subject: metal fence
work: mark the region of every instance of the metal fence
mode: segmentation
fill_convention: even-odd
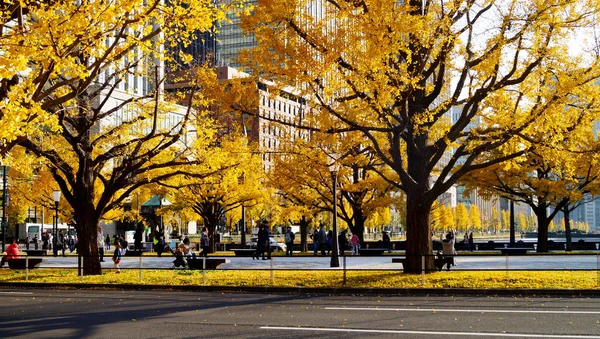
[[[403,266],[402,261],[406,259],[406,255],[388,255],[379,256],[339,256],[340,267],[328,267],[330,258],[326,256],[271,256],[266,264],[264,261],[255,262],[248,257],[226,256],[212,255],[208,257],[195,257],[194,269],[202,272],[202,282],[206,284],[206,272],[215,270],[226,271],[265,271],[270,272],[270,284],[275,283],[275,272],[280,271],[335,271],[341,274],[345,286],[347,272],[360,271],[372,271],[403,272]],[[457,267],[452,267],[453,271],[467,272],[476,271],[501,271],[506,272],[507,284],[511,272],[524,271],[575,271],[596,272],[597,286],[600,286],[600,252],[585,255],[545,254],[507,255],[493,255],[489,253],[478,253],[453,256],[457,263]],[[54,269],[75,270],[83,283],[83,269],[86,257],[78,256],[35,256],[21,255],[23,267],[18,269],[25,270],[25,280],[29,281],[29,272],[32,268],[32,261],[42,261],[37,270]],[[170,263],[176,258],[170,254],[161,257],[149,256],[124,256],[120,270],[139,270],[139,281],[143,283],[143,270],[174,270]],[[210,268],[216,259],[228,260],[231,262],[222,264],[217,268]],[[425,267],[426,258],[436,257],[435,254],[419,256],[421,263],[421,267]],[[421,284],[425,284],[427,273],[431,273],[435,269],[427,271],[423,269],[421,273]],[[104,265],[103,270],[113,269]]]

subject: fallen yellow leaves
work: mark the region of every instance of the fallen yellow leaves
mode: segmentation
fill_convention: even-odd
[[[311,271],[307,270],[285,271],[274,271],[274,284],[270,284],[270,271],[237,271],[233,270],[221,271],[207,271],[204,283],[201,271],[144,270],[141,283],[138,269],[122,269],[119,275],[106,269],[104,274],[96,276],[84,276],[82,282],[89,284],[125,284],[164,285],[246,286],[311,287],[383,288],[477,288],[481,289],[496,288],[544,289],[551,285],[553,289],[599,289],[599,280],[596,272],[574,271],[560,271],[510,272],[508,279],[505,271],[467,272],[438,272],[426,275],[424,284],[422,284],[421,275],[406,274],[395,271],[347,271],[345,285],[342,271]],[[28,281],[38,283],[80,283],[80,278],[74,270],[38,269],[29,272]],[[5,271],[0,277],[0,282],[25,282],[25,271]]]

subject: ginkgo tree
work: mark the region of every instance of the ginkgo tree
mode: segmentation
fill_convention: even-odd
[[[525,155],[508,162],[490,167],[485,170],[474,172],[464,178],[473,186],[477,186],[485,194],[497,194],[511,200],[529,205],[537,217],[537,252],[548,252],[548,233],[550,223],[556,215],[570,205],[577,206],[579,202],[585,201],[587,195],[595,196],[599,194],[597,187],[600,179],[600,167],[598,163],[597,144],[596,138],[591,131],[583,134],[584,138],[576,138],[577,133],[573,131],[570,138],[564,140],[562,144],[567,149],[558,149],[556,144],[551,148],[541,146]],[[528,231],[528,224],[524,215],[519,217],[518,221],[522,232]]]
[[[186,101],[186,107],[173,105],[162,93],[163,64],[171,62],[175,53],[184,61],[192,59],[175,48],[196,38],[196,33],[209,30],[215,22],[224,18],[223,10],[207,0],[163,1],[122,0],[107,2],[19,2],[28,11],[14,20],[3,16],[4,33],[1,38],[4,47],[0,60],[3,80],[14,77],[18,80],[6,88],[5,97],[0,106],[4,151],[15,145],[25,148],[42,160],[41,166],[47,167],[66,201],[71,207],[79,241],[78,253],[86,257],[84,274],[101,274],[101,269],[97,254],[97,225],[105,213],[118,206],[138,188],[182,174],[202,176],[218,171],[217,167],[198,169],[207,163],[205,152],[213,142],[217,129],[213,120],[205,117],[202,111],[192,110],[193,106],[209,106],[212,101],[197,90],[217,77],[209,70],[198,71],[190,89],[172,101]],[[3,160],[8,163],[20,161],[9,153]]]
[[[210,253],[214,249],[216,229],[224,219],[227,213],[242,206],[251,207],[269,199],[271,192],[264,184],[265,180],[265,175],[259,154],[252,149],[245,137],[233,134],[221,136],[218,142],[210,151],[210,165],[220,169],[209,176],[193,176],[178,178],[165,182],[164,185],[174,188],[172,193],[173,199],[181,204],[183,208],[194,211],[202,220],[202,226],[207,228],[210,238]]]
[[[363,147],[357,142],[356,135],[346,135],[343,141],[333,142],[329,136],[316,133],[308,140],[299,139],[281,152],[283,156],[276,158],[275,167],[271,176],[271,184],[288,200],[294,204],[307,207],[313,213],[332,212],[334,208],[338,209],[338,216],[348,227],[352,233],[357,235],[362,243],[365,230],[365,222],[371,217],[375,217],[378,212],[386,214],[383,209],[389,210],[390,206],[394,201],[392,197],[393,187],[379,176],[373,168],[386,167],[378,163],[367,148]],[[332,169],[335,164],[339,197],[337,207],[334,207],[333,196],[333,184]],[[331,150],[332,144],[345,151],[337,154]],[[388,171],[381,168],[377,171]]]
[[[569,50],[569,41],[579,32],[596,24],[600,4],[594,0],[559,1],[527,0],[417,0],[325,1],[303,0],[258,0],[250,15],[244,18],[244,27],[256,37],[257,45],[244,59],[255,72],[281,86],[295,86],[307,98],[318,118],[311,124],[297,121],[290,123],[331,133],[361,132],[378,159],[390,167],[398,179],[383,176],[406,194],[407,224],[407,260],[404,266],[405,272],[421,272],[421,256],[432,254],[429,214],[434,202],[468,172],[497,164],[523,154],[528,147],[527,134],[533,131],[546,131],[550,139],[562,140],[561,131],[552,120],[567,105],[581,86],[595,82],[599,75],[597,58],[591,49]],[[499,150],[495,158],[483,158],[492,150]],[[433,270],[433,258],[424,264]]]

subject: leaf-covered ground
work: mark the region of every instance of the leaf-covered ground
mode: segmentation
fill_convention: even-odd
[[[84,276],[82,282],[93,284],[121,284],[195,285],[218,286],[270,286],[293,287],[338,287],[361,288],[472,288],[485,289],[489,288],[546,289],[600,289],[600,276],[598,272],[576,271],[545,271],[523,272],[488,271],[462,272],[456,271],[427,274],[423,285],[422,275],[406,274],[396,271],[348,271],[344,285],[342,272],[298,270],[294,271],[274,271],[272,284],[270,271],[206,271],[204,283],[202,271],[180,270],[143,270],[141,282],[139,270],[122,270],[120,275],[106,269],[102,275],[94,276]],[[81,279],[74,270],[56,269],[38,269],[29,271],[28,282],[66,283],[79,283]],[[26,282],[25,271],[2,269],[0,273],[0,282]]]

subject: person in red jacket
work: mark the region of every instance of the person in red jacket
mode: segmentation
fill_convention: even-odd
[[[9,261],[7,260],[18,259],[19,257],[19,249],[17,244],[14,238],[13,237],[10,241],[10,245],[7,247],[6,252],[7,255],[1,258],[0,267],[3,267],[5,262]]]

